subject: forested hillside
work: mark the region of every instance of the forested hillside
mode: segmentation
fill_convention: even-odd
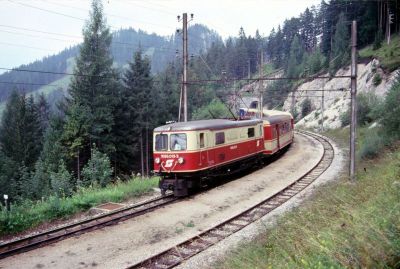
[[[124,67],[132,58],[132,51],[137,51],[140,47],[143,52],[151,61],[151,70],[153,74],[157,73],[165,69],[168,64],[180,60],[176,56],[177,51],[181,52],[182,44],[182,36],[171,32],[171,36],[165,37],[154,34],[150,34],[144,31],[131,28],[129,29],[122,29],[112,33],[111,53],[115,62],[118,67]],[[64,74],[53,74],[56,73],[70,73],[68,69],[69,65],[68,61],[72,58],[77,56],[79,52],[79,45],[66,49],[58,54],[46,57],[33,63],[19,66],[17,69],[39,71],[43,71],[46,73],[38,72],[25,72],[11,71],[0,75],[0,81],[5,82],[13,82],[9,84],[5,83],[0,83],[0,103],[6,100],[13,89],[26,93],[32,92],[42,87],[42,85],[50,84],[55,81],[64,77]],[[214,31],[209,29],[205,25],[193,24],[188,30],[190,42],[189,45],[189,50],[192,54],[197,55],[202,51],[206,51],[214,41],[221,41],[221,37]],[[45,72],[50,71],[50,73]]]

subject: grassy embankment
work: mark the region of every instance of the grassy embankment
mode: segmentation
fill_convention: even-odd
[[[396,150],[387,150],[376,158],[368,161],[358,161],[357,184],[351,184],[345,177],[317,189],[311,198],[300,207],[286,214],[279,219],[276,226],[269,228],[253,242],[244,244],[232,252],[222,263],[218,268],[350,268],[398,268],[400,263],[400,152],[398,146]],[[339,144],[346,143],[345,139],[348,133],[348,129],[334,132],[340,139]]]
[[[373,57],[378,58],[383,68],[389,71],[393,71],[400,66],[400,37],[397,35],[393,35],[391,41],[390,45],[387,45],[386,41],[382,42],[382,46],[377,50],[373,50],[373,45],[368,46],[360,50],[359,54],[361,58],[368,58]]]
[[[71,197],[58,198],[53,196],[44,201],[32,202],[27,201],[20,205],[13,206],[10,214],[4,210],[0,210],[0,236],[19,232],[31,228],[35,227],[43,223],[57,219],[65,218],[86,210],[96,205],[108,202],[121,202],[151,192],[153,188],[158,185],[158,177],[144,180],[138,179],[134,179],[116,184],[113,184],[105,188],[91,188],[81,189]]]

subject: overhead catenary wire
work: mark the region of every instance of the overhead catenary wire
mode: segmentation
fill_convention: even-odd
[[[0,67],[0,70],[12,71],[21,72],[40,73],[44,74],[63,75],[71,76],[84,77],[88,77],[107,78],[115,78],[120,79],[120,77],[111,76],[97,75],[78,74],[65,72],[57,72],[41,70],[34,70],[15,68],[8,68]],[[162,81],[155,80],[151,80],[152,82],[157,83],[161,82]],[[144,78],[143,80],[148,80],[148,78]],[[10,84],[13,82],[7,82]]]

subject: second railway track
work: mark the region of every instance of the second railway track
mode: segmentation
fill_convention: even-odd
[[[172,268],[178,265],[203,251],[214,245],[233,234],[266,215],[270,212],[283,204],[302,191],[321,175],[332,163],[334,156],[334,150],[329,140],[322,136],[310,132],[300,131],[299,133],[313,138],[319,141],[323,147],[323,155],[317,164],[309,171],[303,175],[293,183],[274,195],[268,198],[254,206],[231,218],[173,247],[168,249],[145,260],[128,267],[130,269],[138,268],[145,269],[165,269]]]
[[[144,214],[155,209],[173,202],[178,199],[171,194],[166,196],[153,198],[140,203],[129,206],[107,213],[96,216],[92,218],[85,219],[74,223],[65,225],[57,228],[12,241],[0,245],[0,259],[16,254],[20,253],[39,247],[61,240],[65,238],[91,231],[105,226],[114,224],[133,217]]]

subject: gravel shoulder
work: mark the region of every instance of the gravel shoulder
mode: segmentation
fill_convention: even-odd
[[[262,169],[208,191],[164,207],[151,213],[82,235],[74,237],[25,253],[0,260],[0,268],[123,268],[173,246],[235,215],[274,194],[295,180],[316,164],[322,155],[322,147],[318,142],[296,134],[294,143],[282,157]],[[220,243],[202,254],[195,256],[190,262],[202,255],[207,255],[207,261],[213,262],[211,252],[215,255]],[[186,262],[186,268],[206,267],[204,256],[197,265]],[[237,234],[226,239],[229,240]]]

